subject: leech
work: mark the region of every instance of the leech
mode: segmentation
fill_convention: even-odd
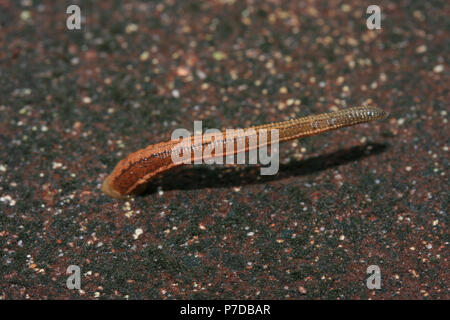
[[[362,106],[340,110],[340,111],[309,116],[281,122],[252,127],[241,130],[237,130],[232,135],[222,132],[223,140],[215,140],[214,134],[195,135],[185,139],[172,140],[152,145],[130,154],[118,163],[111,174],[103,181],[102,191],[109,196],[116,198],[121,198],[129,195],[138,194],[144,190],[145,185],[157,175],[186,163],[180,162],[173,162],[172,157],[173,153],[180,155],[190,151],[192,163],[204,162],[213,158],[233,156],[241,152],[245,152],[266,146],[271,146],[271,137],[267,132],[278,129],[279,137],[278,141],[282,142],[304,137],[315,135],[340,128],[386,118],[388,114],[379,108]],[[204,151],[212,146],[214,147],[214,152],[210,152],[208,157],[204,155]],[[250,143],[250,138],[257,138],[257,143]],[[267,138],[259,141],[263,133]],[[238,140],[244,140],[243,146]],[[240,144],[241,148],[236,147]]]

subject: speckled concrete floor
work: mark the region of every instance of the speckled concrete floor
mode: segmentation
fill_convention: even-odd
[[[106,298],[169,299],[201,298],[284,299],[326,299],[449,298],[448,227],[448,101],[448,1],[378,1],[383,16],[381,30],[366,29],[366,7],[374,1],[244,1],[226,0],[204,1],[69,1],[80,4],[84,18],[81,30],[67,30],[65,1],[0,0],[0,297],[4,299]],[[176,171],[153,183],[146,195],[125,202],[106,198],[98,188],[120,158],[151,143],[167,140],[175,128],[192,129],[194,120],[203,120],[204,127],[231,128],[293,118],[367,103],[391,112],[388,119],[282,145],[279,174],[262,178],[256,166],[223,167],[195,166]],[[81,266],[81,290],[68,290],[66,270],[69,265]],[[379,265],[382,279],[379,291],[366,288],[367,266]]]

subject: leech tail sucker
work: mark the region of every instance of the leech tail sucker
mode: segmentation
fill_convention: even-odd
[[[151,179],[157,175],[184,163],[173,163],[172,158],[172,153],[182,154],[187,151],[191,152],[191,161],[205,161],[214,157],[235,155],[240,152],[245,152],[272,144],[270,130],[278,130],[278,141],[282,142],[318,134],[358,124],[386,118],[389,114],[378,108],[365,106],[344,109],[339,111],[303,117],[281,122],[262,125],[234,131],[230,133],[223,131],[221,135],[222,139],[216,140],[214,135],[208,134],[193,136],[189,139],[172,140],[152,145],[130,154],[118,163],[111,174],[105,179],[102,185],[102,191],[111,197],[120,198],[133,194],[138,194]],[[213,146],[214,152],[208,157],[204,155],[204,150]],[[267,139],[260,140],[263,133],[267,135]],[[244,143],[239,146],[238,139],[244,139]],[[253,137],[257,143],[249,143]]]

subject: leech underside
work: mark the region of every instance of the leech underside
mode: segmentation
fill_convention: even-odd
[[[278,141],[282,142],[304,137],[315,135],[340,128],[385,118],[388,114],[379,108],[363,106],[345,109],[339,111],[310,116],[238,130],[222,132],[219,139],[213,134],[195,135],[189,138],[168,141],[148,146],[129,155],[118,163],[111,174],[103,181],[102,191],[111,197],[118,198],[133,194],[137,194],[143,190],[146,183],[158,174],[184,164],[183,162],[174,162],[171,155],[182,156],[186,152],[190,153],[190,163],[205,161],[222,156],[227,157],[272,144],[271,137],[271,130],[278,130]]]

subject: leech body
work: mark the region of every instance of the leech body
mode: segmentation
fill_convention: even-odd
[[[219,156],[230,156],[241,152],[245,152],[271,144],[270,135],[266,132],[275,129],[279,134],[279,142],[315,135],[340,128],[385,118],[388,114],[378,108],[365,106],[345,109],[335,112],[309,116],[281,122],[247,128],[227,135],[223,132],[223,139],[215,140],[212,134],[193,136],[189,139],[172,140],[148,146],[129,155],[118,163],[111,174],[103,181],[102,191],[111,197],[120,198],[133,194],[139,193],[144,185],[157,175],[184,163],[175,163],[172,159],[172,153],[182,154],[190,149],[192,163],[197,160],[206,161]],[[215,152],[210,152],[210,156],[205,156],[204,152],[208,147]],[[244,144],[239,148],[238,139],[244,139]],[[256,139],[257,143],[249,143],[250,138]],[[261,139],[263,132],[267,139]]]

